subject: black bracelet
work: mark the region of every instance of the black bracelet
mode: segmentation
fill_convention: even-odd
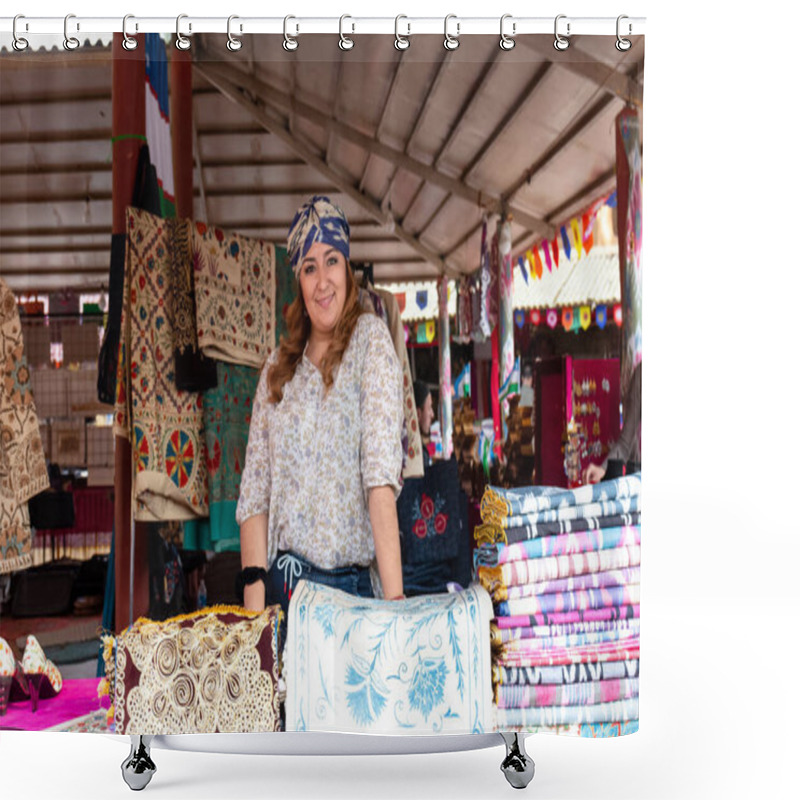
[[[263,582],[265,589],[265,603],[266,601],[266,595],[268,575],[267,571],[262,567],[249,566],[240,571],[237,576],[235,586],[236,595],[240,604],[244,604],[244,587],[255,583],[260,580]]]

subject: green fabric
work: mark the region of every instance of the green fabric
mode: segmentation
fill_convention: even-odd
[[[276,246],[275,250],[276,260],[276,301],[275,305],[276,313],[276,346],[280,343],[281,337],[288,333],[285,317],[285,310],[295,299],[297,287],[297,283],[289,263],[288,254],[285,248]]]
[[[249,367],[216,361],[217,387],[203,393],[203,413],[209,488],[209,518],[184,522],[184,548],[210,550],[218,552],[240,551],[239,529],[235,517],[245,459],[253,401],[259,377],[259,371]]]

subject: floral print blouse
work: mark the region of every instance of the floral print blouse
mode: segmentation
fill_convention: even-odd
[[[275,353],[263,369],[256,392],[236,517],[238,523],[263,512],[268,516],[268,569],[279,549],[293,551],[324,570],[353,565],[368,566],[376,555],[367,505],[369,488],[391,485],[397,498],[401,488],[402,450],[402,373],[387,327],[377,316],[367,313],[359,318],[330,389],[326,394],[321,374],[304,353],[292,380],[285,384],[282,399],[277,405],[269,402],[266,375]]]

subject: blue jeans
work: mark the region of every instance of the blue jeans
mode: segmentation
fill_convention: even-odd
[[[295,553],[280,550],[268,573],[267,598],[267,605],[279,604],[286,615],[291,594],[298,581],[302,579],[324,584],[341,590],[350,594],[362,597],[373,597],[369,567],[350,566],[328,570],[317,567]]]

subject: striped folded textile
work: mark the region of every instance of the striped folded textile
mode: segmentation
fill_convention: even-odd
[[[512,544],[544,536],[558,535],[614,527],[621,527],[640,524],[641,512],[637,511],[626,514],[619,514],[596,517],[582,517],[571,520],[560,520],[506,528],[497,525],[483,524],[476,526],[474,533],[476,544]]]
[[[638,566],[640,562],[640,548],[637,544],[612,549],[512,562],[496,567],[479,567],[478,578],[482,585],[491,593],[493,585],[498,583],[507,587],[571,577],[584,574],[602,572],[617,569]]]
[[[506,726],[504,731],[548,734],[586,738],[613,738],[631,734],[639,731],[639,720],[635,719],[622,722],[596,723],[582,723],[563,725],[529,726]]]
[[[509,667],[498,665],[493,666],[493,684],[505,685],[572,684],[639,677],[639,659],[550,666],[518,667]]]
[[[564,578],[508,587],[498,584],[492,594],[492,598],[495,603],[515,599],[559,592],[574,591],[640,583],[640,567],[625,568]]]
[[[503,616],[511,616],[605,608],[639,603],[640,595],[640,584],[626,586],[616,586],[535,596],[499,602],[496,607],[496,614]]]
[[[503,666],[555,666],[576,663],[587,663],[609,661],[623,661],[639,658],[639,642],[638,637],[630,641],[610,642],[601,644],[570,648],[555,648],[545,651],[534,648],[507,653],[503,652],[496,662]]]
[[[507,489],[489,486],[485,491],[481,501],[481,517],[485,520],[492,518],[521,515],[547,510],[630,497],[639,495],[641,490],[641,475],[636,473],[593,484],[589,484],[573,489],[565,489],[554,487],[533,486]]]
[[[641,607],[637,604],[631,606],[615,607],[558,613],[546,614],[503,616],[496,615],[494,623],[499,628],[519,628],[531,626],[552,625],[559,625],[584,622],[639,619]]]
[[[640,495],[611,500],[545,510],[516,515],[506,516],[497,515],[488,512],[481,517],[484,524],[495,525],[504,528],[511,528],[542,523],[572,520],[580,518],[600,517],[621,514],[627,514],[640,511]]]
[[[515,561],[613,548],[628,545],[640,544],[640,526],[623,526],[539,538],[509,545],[482,545],[475,550],[474,559],[477,566],[495,566]]]
[[[621,632],[625,631],[638,634],[640,629],[638,619],[619,620],[596,622],[586,622],[563,625],[547,625],[510,628],[498,628],[493,621],[490,631],[491,644],[495,646],[507,642],[524,639],[548,640],[559,637],[593,633],[612,632],[616,631]]]
[[[624,640],[629,641],[639,636],[638,630],[624,629],[613,629],[615,630],[578,633],[555,637],[543,638],[517,637],[498,642],[492,637],[492,645],[501,652],[507,654],[518,652],[529,652],[534,649],[544,651],[559,648],[569,648],[580,647]]]
[[[591,705],[553,706],[538,708],[513,708],[497,709],[497,729],[503,731],[520,727],[588,723],[622,722],[639,718],[638,697],[628,699]]]
[[[613,679],[582,683],[555,685],[502,685],[498,687],[498,708],[511,709],[533,708],[538,707],[592,705],[630,699],[639,695],[639,678],[632,679]]]

